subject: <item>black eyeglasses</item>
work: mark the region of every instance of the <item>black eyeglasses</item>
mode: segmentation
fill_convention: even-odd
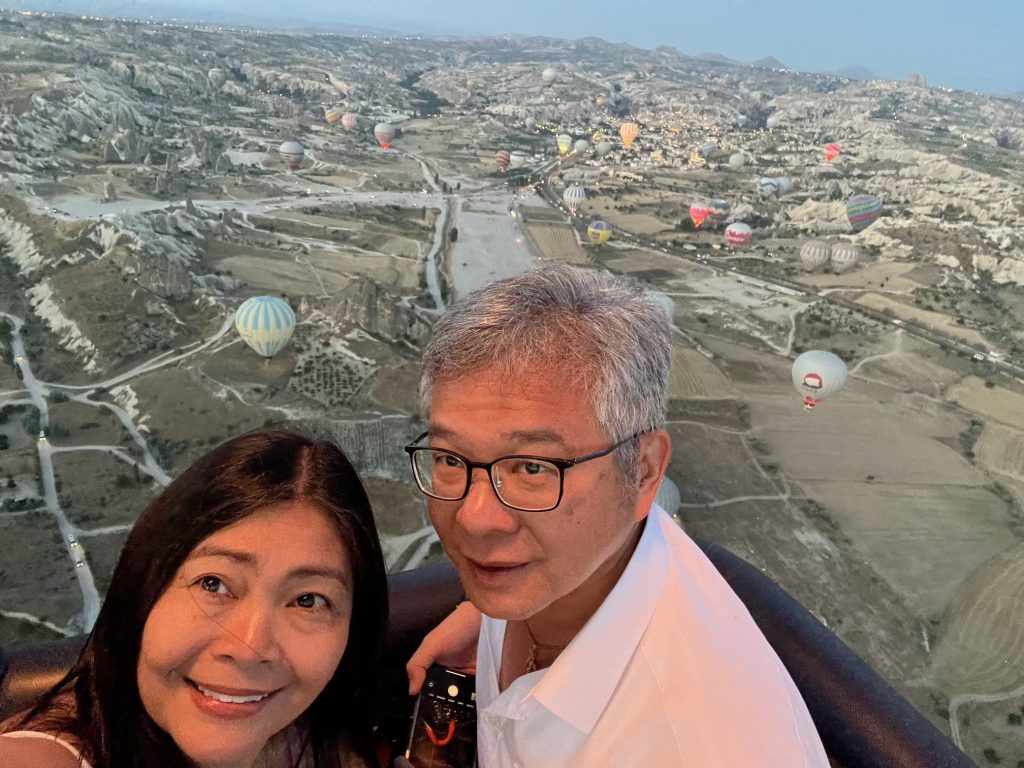
[[[479,468],[486,471],[496,495],[503,504],[519,511],[540,512],[553,510],[560,504],[564,487],[564,472],[571,467],[608,455],[627,442],[640,436],[643,431],[619,441],[607,448],[574,459],[559,459],[527,455],[513,455],[501,457],[489,463],[472,462],[459,454],[449,450],[416,445],[430,433],[425,432],[404,448],[409,455],[417,485],[423,493],[433,498],[446,501],[458,501],[467,497],[472,481],[472,470]]]

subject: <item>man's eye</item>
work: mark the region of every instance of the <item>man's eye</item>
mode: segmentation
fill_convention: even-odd
[[[557,470],[545,462],[541,462],[526,460],[517,460],[511,467],[513,474],[532,476],[540,476]]]

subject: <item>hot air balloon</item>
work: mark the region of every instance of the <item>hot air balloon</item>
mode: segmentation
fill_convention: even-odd
[[[747,116],[742,114],[738,114],[736,118],[736,124],[739,128],[743,128],[748,124],[749,120]]]
[[[778,187],[778,192],[779,196],[787,194],[793,190],[795,185],[794,181],[788,177],[784,176],[775,177],[775,181]]]
[[[595,102],[596,106],[602,107],[608,104],[608,96],[604,94],[600,94],[595,97]]]
[[[812,240],[804,243],[801,247],[799,254],[799,258],[802,268],[806,271],[813,271],[825,265],[830,260],[831,250],[829,244],[821,241]]]
[[[842,242],[838,242],[831,247],[830,258],[833,270],[838,273],[842,273],[854,267],[859,260],[861,251],[860,247],[854,243]]]
[[[633,122],[626,122],[620,128],[620,136],[623,142],[624,147],[628,149],[637,137],[639,133],[639,128],[637,124]]]
[[[551,84],[556,80],[558,76],[558,72],[556,68],[552,67],[548,67],[543,70],[542,75],[542,79],[545,84]]]
[[[752,237],[752,230],[747,224],[740,222],[734,222],[726,228],[724,235],[727,244],[729,248],[734,249],[745,245],[749,243]]]
[[[343,115],[342,110],[332,108],[325,110],[325,118],[328,123],[332,125],[336,123],[340,120]]]
[[[826,161],[831,162],[841,153],[841,146],[837,143],[830,143],[825,145],[824,150]]]
[[[216,89],[220,89],[226,82],[227,76],[224,70],[220,68],[211,68],[207,74],[210,84]]]
[[[724,200],[717,200],[710,203],[708,208],[709,212],[708,221],[713,225],[718,225],[725,224],[731,210],[731,204]]]
[[[590,145],[588,140],[584,138],[576,140],[573,146],[573,151],[576,155],[584,152],[588,149]]]
[[[767,118],[765,125],[768,130],[774,130],[782,125],[782,116],[774,114]]]
[[[508,169],[511,161],[511,155],[509,151],[505,150],[498,150],[495,155],[495,161],[500,171],[503,172]]]
[[[514,169],[522,167],[526,164],[529,158],[528,154],[526,152],[519,150],[515,150],[510,153],[509,158],[509,167]]]
[[[586,196],[584,188],[579,185],[572,185],[565,190],[563,194],[563,198],[570,211],[574,214],[578,211]]]
[[[694,203],[689,208],[689,213],[692,221],[695,227],[699,228],[710,215],[710,208],[706,205],[702,203]]]
[[[560,154],[567,154],[571,149],[573,140],[571,136],[563,133],[558,135],[556,139],[558,150]]]
[[[533,130],[537,124],[537,120],[531,116],[526,118],[524,122],[526,129]]]
[[[295,327],[296,320],[294,312],[289,304],[282,299],[270,296],[255,296],[244,301],[238,309],[235,316],[235,326],[239,335],[248,346],[265,358],[270,358],[283,348],[292,335]]]
[[[342,115],[341,121],[343,128],[347,131],[352,131],[358,126],[358,116],[353,113],[346,113]]]
[[[699,154],[706,159],[712,157],[717,151],[717,144],[712,141],[705,141],[698,149]]]
[[[286,141],[281,144],[278,149],[278,153],[281,158],[287,165],[290,170],[295,171],[301,167],[304,159],[304,148],[298,142],[292,141]]]
[[[601,141],[595,146],[596,153],[598,157],[602,157],[608,154],[613,148],[612,143],[607,141]]]
[[[733,153],[729,158],[728,163],[731,168],[737,171],[745,165],[746,159],[742,152]]]
[[[871,194],[862,194],[853,197],[848,201],[846,209],[849,222],[854,232],[859,232],[866,228],[880,217],[883,205],[881,198]]]
[[[763,198],[772,197],[778,195],[779,189],[778,183],[775,178],[763,177],[756,182],[756,193]]]
[[[670,515],[674,515],[679,510],[681,502],[681,494],[676,484],[665,475],[658,487],[655,498],[655,503],[663,509]]]
[[[802,353],[795,359],[792,369],[792,380],[807,409],[813,408],[821,401],[839,391],[847,380],[847,368],[842,359],[830,352],[822,350],[813,350]]]
[[[374,129],[374,135],[383,149],[387,150],[395,136],[395,128],[389,123],[383,122],[377,124]]]
[[[612,229],[606,222],[595,220],[590,223],[587,232],[590,242],[595,245],[601,245],[608,242],[612,234]]]

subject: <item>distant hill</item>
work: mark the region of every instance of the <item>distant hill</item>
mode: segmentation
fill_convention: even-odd
[[[711,62],[726,64],[735,64],[739,63],[721,54],[712,52],[706,52],[697,55],[695,58]]]
[[[859,65],[852,65],[835,70],[834,74],[844,77],[857,80],[874,80],[879,79],[875,73],[867,67]]]
[[[752,66],[765,69],[790,69],[786,65],[773,56],[769,56],[752,62],[749,64]]]

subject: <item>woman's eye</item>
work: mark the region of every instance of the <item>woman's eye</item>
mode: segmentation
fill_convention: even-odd
[[[229,591],[221,578],[214,576],[202,576],[196,583],[205,591],[217,594],[229,594]]]
[[[308,609],[329,607],[329,603],[326,598],[321,595],[313,593],[308,593],[298,597],[295,602],[299,607]]]

